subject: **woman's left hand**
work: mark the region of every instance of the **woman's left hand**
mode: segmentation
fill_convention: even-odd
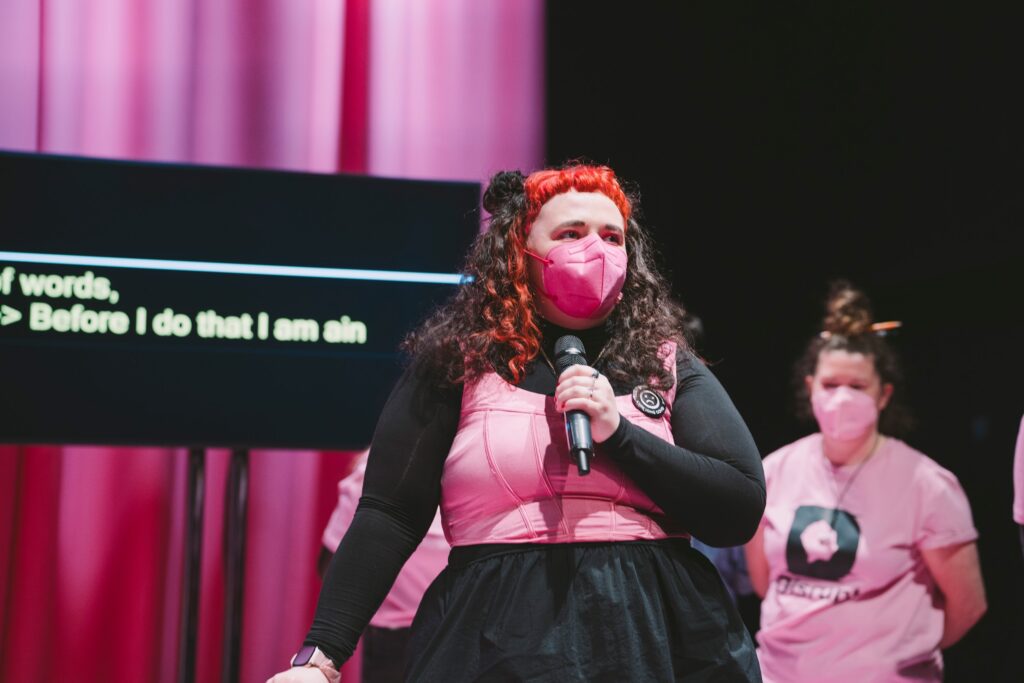
[[[613,390],[608,379],[589,366],[583,365],[575,365],[568,368],[559,376],[554,397],[557,410],[562,413],[573,410],[579,410],[588,414],[591,420],[591,433],[595,443],[599,443],[608,439],[619,426],[620,418]]]

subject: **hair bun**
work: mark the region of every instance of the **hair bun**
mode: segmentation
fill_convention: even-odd
[[[857,336],[869,332],[873,321],[873,315],[870,302],[865,293],[853,287],[849,282],[841,280],[832,283],[826,306],[826,315],[823,322],[823,333],[841,335],[847,337]]]
[[[493,214],[506,204],[517,199],[521,200],[525,198],[525,178],[521,172],[517,171],[502,171],[495,174],[491,179],[483,195],[483,207],[488,213]]]

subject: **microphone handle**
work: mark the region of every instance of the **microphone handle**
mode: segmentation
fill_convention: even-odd
[[[574,453],[579,476],[584,476],[590,473],[589,458],[588,452],[582,449],[577,449]]]
[[[574,410],[566,413],[566,424],[568,440],[573,457],[577,465],[579,476],[586,476],[590,471],[589,460],[594,450],[589,417],[584,411]]]

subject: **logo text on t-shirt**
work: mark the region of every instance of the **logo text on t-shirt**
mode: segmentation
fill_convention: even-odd
[[[857,597],[860,592],[859,587],[805,581],[793,576],[782,574],[775,579],[775,588],[778,594],[804,598],[811,600],[820,600],[832,602],[838,604]]]

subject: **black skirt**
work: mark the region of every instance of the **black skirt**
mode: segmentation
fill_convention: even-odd
[[[508,544],[454,548],[448,566],[427,590],[413,624],[405,680],[418,682],[505,681],[762,681],[753,643],[713,564],[681,538],[655,541],[555,544]]]

